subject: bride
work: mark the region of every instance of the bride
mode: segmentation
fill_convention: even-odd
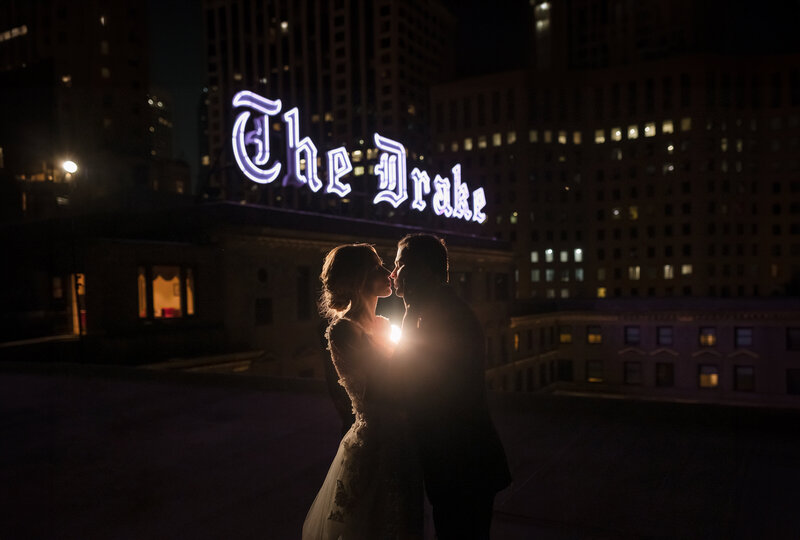
[[[409,443],[403,415],[391,400],[392,390],[387,384],[392,349],[389,320],[375,314],[377,299],[391,295],[390,271],[386,269],[374,248],[367,244],[352,244],[336,247],[326,256],[320,278],[322,282],[321,311],[329,320],[327,335],[329,349],[341,383],[349,395],[355,416],[355,423],[343,437],[323,484],[306,516],[302,533],[302,540],[421,539],[423,509],[421,475],[413,448]]]

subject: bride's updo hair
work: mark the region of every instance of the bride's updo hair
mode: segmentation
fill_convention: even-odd
[[[325,258],[320,278],[322,289],[319,304],[320,314],[330,320],[334,319],[342,315],[358,297],[367,277],[368,272],[373,269],[378,256],[374,248],[370,244],[359,243],[339,246],[331,250]]]

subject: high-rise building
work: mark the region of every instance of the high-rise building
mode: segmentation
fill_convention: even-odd
[[[398,212],[389,205],[372,205],[378,152],[372,136],[376,133],[403,143],[408,153],[408,170],[427,163],[429,139],[429,86],[453,76],[455,20],[437,0],[385,0],[374,2],[363,0],[205,0],[203,5],[208,69],[208,153],[200,158],[208,169],[206,192],[210,197],[249,201],[267,205],[368,218],[392,219]],[[231,136],[234,120],[231,102],[237,91],[248,90],[282,103],[281,115],[297,106],[300,138],[309,136],[322,156],[326,150],[345,146],[354,170],[347,178],[352,190],[344,199],[281,185],[280,181],[261,186],[247,180],[236,168],[231,151]],[[277,114],[272,120],[272,150],[280,155],[285,149],[285,124]],[[320,157],[320,169],[327,167]]]
[[[94,196],[101,196],[123,186],[146,182],[148,150],[145,98],[148,87],[146,12],[141,3],[130,0],[119,2],[73,2],[8,0],[0,6],[0,68],[3,126],[0,131],[7,178],[21,182],[21,193],[33,192],[32,182],[58,183],[67,180],[84,188]],[[77,172],[68,174],[60,166],[66,159],[77,163]],[[37,122],[29,123],[28,117],[39,118]],[[69,203],[63,196],[59,203]]]
[[[766,36],[752,27],[750,34],[739,34],[739,41],[733,39],[733,30],[747,25],[746,11],[732,15],[677,2],[532,2],[534,65],[528,70],[457,81],[438,86],[433,91],[435,160],[464,162],[464,174],[485,179],[491,231],[498,238],[511,241],[516,254],[517,295],[521,299],[706,296],[746,297],[797,294],[800,282],[800,167],[796,158],[800,142],[800,56],[783,35]],[[750,47],[742,43],[741,35],[747,35]]]

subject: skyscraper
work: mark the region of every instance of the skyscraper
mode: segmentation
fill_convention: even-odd
[[[206,192],[210,196],[297,209],[338,213],[348,216],[391,219],[396,212],[390,205],[372,206],[374,169],[378,153],[372,138],[375,132],[403,143],[408,151],[409,166],[426,161],[429,142],[429,86],[453,75],[455,21],[437,0],[398,1],[336,0],[205,0],[203,5],[208,67],[208,110],[209,154],[203,158],[208,163]],[[262,187],[251,183],[235,169],[230,151],[230,138],[233,125],[232,98],[239,90],[249,90],[272,99],[280,99],[283,105],[282,114],[294,107],[298,107],[300,137],[310,136],[321,153],[345,145],[354,169],[348,181],[354,190],[345,198],[317,195],[292,187],[286,188],[278,181]],[[285,147],[283,123],[277,115],[272,126],[273,149],[280,154]]]
[[[148,81],[146,14],[140,3],[131,0],[111,3],[82,1],[69,3],[52,1],[32,2],[11,0],[0,5],[0,76],[3,80],[2,88],[3,126],[0,144],[4,149],[6,173],[23,182],[22,192],[31,187],[31,182],[60,182],[66,179],[60,163],[70,159],[78,164],[78,171],[68,180],[79,184],[94,196],[103,195],[120,187],[146,182],[148,150],[145,105]],[[32,116],[43,120],[32,124],[27,119]]]
[[[533,63],[529,71],[492,75],[436,86],[433,99],[437,161],[463,160],[465,174],[486,179],[492,234],[513,243],[517,264],[517,294],[520,299],[699,296],[744,297],[797,293],[800,276],[800,173],[796,156],[800,137],[800,57],[778,23],[765,35],[759,18],[747,20],[749,11],[738,8],[729,14],[718,4],[640,2],[632,3],[587,0],[570,2],[533,2],[531,8]]]

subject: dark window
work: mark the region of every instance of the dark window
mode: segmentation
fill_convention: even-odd
[[[573,382],[573,365],[572,360],[562,359],[558,360],[557,367],[557,380],[560,381]]]
[[[786,333],[786,341],[788,350],[800,350],[800,327],[795,327],[793,328],[787,328]]]
[[[791,368],[786,370],[786,375],[787,393],[794,395],[800,395],[800,369],[796,368]]]
[[[604,381],[603,364],[602,360],[587,360],[586,363],[586,381],[591,382],[600,383]]]
[[[496,273],[495,276],[495,300],[500,301],[504,301],[508,300],[509,292],[509,283],[508,274],[504,273]]]
[[[255,298],[255,319],[256,325],[272,324],[273,320],[272,299],[270,298]]]
[[[734,366],[734,389],[740,391],[755,391],[754,374],[754,366]]]
[[[673,327],[669,326],[663,326],[657,328],[657,345],[672,345],[673,343],[674,331]]]
[[[639,326],[625,326],[624,331],[624,340],[625,344],[632,345],[636,345],[640,344],[641,340],[641,330]]]
[[[674,385],[674,363],[656,363],[656,374],[655,385],[658,387],[670,387]]]
[[[735,329],[735,345],[737,348],[744,347],[752,347],[753,343],[753,327],[740,327]]]
[[[642,384],[642,362],[624,362],[624,380],[625,384],[636,385]]]

